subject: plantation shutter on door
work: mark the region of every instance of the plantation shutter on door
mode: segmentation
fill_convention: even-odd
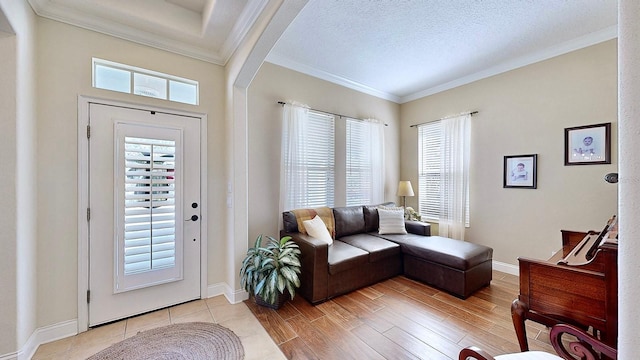
[[[175,142],[158,140],[125,137],[125,197],[124,274],[126,275],[175,265],[175,192],[173,172],[174,166]]]
[[[178,243],[176,234],[182,227],[175,207],[176,193],[180,189],[180,185],[181,168],[178,163],[177,150],[180,146],[180,130],[164,129],[174,135],[164,139],[127,136],[128,128],[136,126],[118,124],[116,153],[117,159],[115,190],[116,198],[116,250],[117,256],[115,275],[114,293],[121,292],[178,280],[182,279],[182,245]]]

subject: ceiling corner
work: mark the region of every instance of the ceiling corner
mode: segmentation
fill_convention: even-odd
[[[265,8],[269,1],[270,0],[257,0],[253,1],[249,1],[247,5],[238,18],[231,31],[221,48],[219,53],[219,57],[223,64],[226,64],[247,34]]]

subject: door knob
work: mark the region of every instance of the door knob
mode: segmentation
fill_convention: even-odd
[[[196,221],[200,218],[196,215],[193,215],[190,217],[191,218],[184,221]]]

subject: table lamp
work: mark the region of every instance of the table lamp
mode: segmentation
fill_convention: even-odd
[[[409,196],[414,196],[414,192],[410,181],[400,181],[398,186],[397,195],[398,196],[402,196],[403,198],[403,207],[407,208],[406,207],[406,197]]]

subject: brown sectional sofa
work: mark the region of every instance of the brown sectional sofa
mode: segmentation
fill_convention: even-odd
[[[283,212],[283,229],[280,236],[291,236],[301,249],[301,287],[297,292],[314,305],[337,296],[400,274],[410,277],[442,289],[464,299],[482,287],[489,284],[492,278],[492,249],[485,246],[448,238],[430,235],[430,224],[414,221],[406,221],[405,226],[408,234],[378,235],[378,220],[377,206],[352,206],[332,208],[335,224],[335,239],[331,246],[320,240],[299,232],[295,214],[291,211]]]

